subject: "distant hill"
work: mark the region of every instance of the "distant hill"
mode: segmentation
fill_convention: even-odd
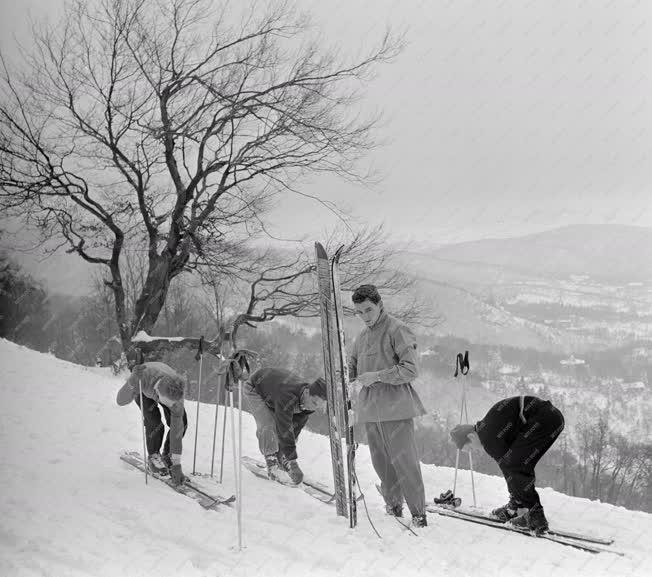
[[[397,265],[418,277],[418,292],[434,305],[445,321],[432,332],[439,335],[451,334],[474,342],[568,352],[600,349],[614,344],[614,332],[621,336],[639,329],[635,327],[614,324],[613,319],[627,323],[637,314],[649,315],[652,305],[652,228],[615,225],[576,225],[516,238],[480,240],[402,253]],[[579,307],[572,312],[577,316],[585,310],[591,319],[559,320],[569,314],[562,305]],[[618,319],[618,313],[629,311],[629,319]],[[546,303],[553,303],[549,311],[541,312]],[[643,330],[647,321],[646,317],[639,319]],[[519,303],[518,310],[506,303]],[[643,283],[631,288],[629,283]]]
[[[468,264],[476,263],[480,266],[492,265],[502,267],[508,271],[557,278],[566,278],[571,275],[588,275],[593,278],[614,283],[638,282],[652,279],[652,228],[621,225],[573,225],[544,232],[516,238],[480,240],[449,245],[436,249],[428,255],[434,259]]]

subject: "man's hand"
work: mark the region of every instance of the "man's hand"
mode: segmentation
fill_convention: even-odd
[[[175,464],[169,469],[170,475],[172,480],[175,485],[180,485],[185,482],[186,478],[182,471],[181,464]]]
[[[378,376],[376,372],[366,372],[357,376],[354,382],[364,387],[373,385],[376,382],[378,382]]]

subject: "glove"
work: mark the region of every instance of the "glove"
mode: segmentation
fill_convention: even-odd
[[[293,483],[297,485],[303,482],[304,475],[298,464],[297,460],[288,460],[286,464],[286,469]]]
[[[170,475],[172,480],[175,485],[179,485],[183,484],[186,480],[186,478],[182,471],[181,464],[175,464],[169,469]]]
[[[473,425],[463,424],[459,424],[450,431],[450,435],[451,439],[455,444],[459,450],[465,450],[465,445],[470,442],[469,436],[475,430]]]

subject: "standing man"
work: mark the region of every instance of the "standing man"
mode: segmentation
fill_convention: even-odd
[[[279,480],[283,477],[282,471],[287,472],[293,484],[301,484],[304,476],[299,466],[296,445],[299,434],[307,422],[310,415],[318,408],[326,409],[326,383],[321,377],[311,383],[288,370],[281,368],[261,368],[252,374],[244,384],[243,393],[245,407],[254,417],[257,427],[256,431],[260,450],[265,458],[270,479]]]
[[[184,404],[185,380],[166,364],[161,362],[145,362],[134,367],[132,373],[117,395],[117,405],[124,406],[133,401],[139,406],[142,412],[145,425],[146,443],[148,455],[147,462],[152,471],[161,474],[170,474],[176,485],[185,481],[181,466],[182,440],[187,428],[187,417]],[[162,408],[166,424],[170,428],[164,444],[165,427],[162,422],[159,406]],[[142,407],[140,403],[141,398],[142,389]]]
[[[351,381],[360,387],[356,409],[356,422],[365,424],[372,464],[380,479],[387,512],[392,515],[402,518],[404,498],[412,515],[413,524],[419,528],[427,525],[424,487],[414,434],[414,418],[425,414],[425,409],[411,383],[418,376],[417,357],[417,345],[415,335],[404,323],[385,312],[381,298],[374,285],[362,285],[353,292],[352,298],[356,313],[366,325],[353,346],[349,361],[349,372]]]
[[[517,526],[540,534],[548,530],[548,524],[535,485],[535,467],[540,459],[554,443],[564,428],[564,419],[562,413],[549,402],[532,396],[509,397],[495,404],[487,413],[484,418],[473,425],[459,425],[452,429],[450,433],[452,439],[459,449],[481,447],[497,462],[505,478],[509,494],[509,503],[492,511],[493,515],[503,522],[510,522]]]

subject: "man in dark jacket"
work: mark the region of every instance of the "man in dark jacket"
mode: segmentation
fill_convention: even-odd
[[[509,493],[509,503],[491,512],[499,519],[540,534],[548,530],[548,524],[535,485],[535,467],[539,460],[554,443],[564,428],[564,419],[562,413],[548,401],[531,396],[520,396],[505,399],[495,404],[482,419],[474,425],[458,425],[451,432],[451,437],[459,449],[481,446],[498,464],[506,480]]]
[[[151,470],[160,474],[170,474],[175,484],[181,484],[185,479],[181,467],[182,440],[187,428],[187,416],[184,405],[185,380],[166,364],[161,362],[146,362],[134,367],[132,373],[117,395],[117,405],[124,406],[134,401],[140,408],[144,419],[149,466]],[[161,420],[159,405],[163,410],[164,418],[169,427],[169,432],[163,446],[165,428]],[[142,407],[140,402],[142,390]],[[160,453],[162,447],[164,453]]]
[[[370,453],[373,465],[380,479],[387,512],[398,517],[402,516],[403,499],[408,503],[414,526],[423,527],[427,525],[424,487],[414,433],[414,418],[426,413],[417,393],[411,385],[418,375],[418,355],[415,335],[407,325],[385,312],[381,298],[374,285],[361,285],[352,295],[355,311],[365,325],[350,351],[349,374],[353,387],[360,387],[355,414],[356,422],[365,424]]]
[[[326,409],[326,383],[321,377],[311,383],[288,370],[280,368],[262,368],[253,373],[244,384],[243,395],[245,407],[255,418],[260,451],[264,455],[270,479],[279,480],[283,478],[282,471],[286,471],[293,483],[298,484],[303,481],[303,473],[298,465],[296,444],[298,436],[311,414],[318,408]]]

